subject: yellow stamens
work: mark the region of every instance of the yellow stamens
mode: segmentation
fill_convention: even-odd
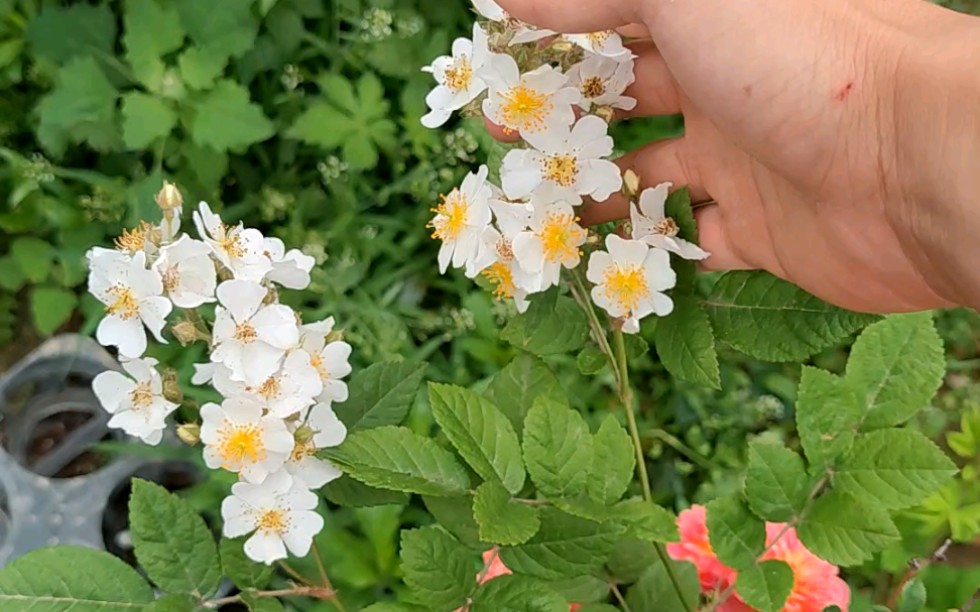
[[[281,390],[280,379],[276,376],[271,376],[259,387],[258,392],[264,399],[269,400],[279,396]]]
[[[134,409],[137,410],[148,407],[152,403],[153,397],[150,387],[150,383],[145,381],[137,384],[131,392],[130,395],[130,400]]]
[[[493,285],[493,296],[498,299],[509,298],[514,296],[516,289],[510,267],[505,262],[496,262],[480,273]]]
[[[266,450],[261,431],[256,424],[250,424],[238,425],[226,420],[222,429],[218,431],[219,440],[218,444],[219,454],[223,461],[223,466],[227,469],[235,469],[244,464],[253,464],[264,459],[266,455]]]
[[[328,380],[330,377],[330,373],[324,365],[322,356],[318,354],[312,356],[310,362],[312,366],[316,369],[320,376],[321,380]]]
[[[455,93],[459,93],[468,89],[472,81],[473,73],[473,69],[469,58],[464,56],[456,59],[452,67],[448,68],[444,73],[443,84]]]
[[[243,344],[248,344],[257,339],[257,333],[253,325],[249,322],[245,322],[237,325],[233,338],[237,341]]]
[[[290,461],[296,463],[300,462],[307,457],[315,455],[317,450],[311,439],[309,440],[296,442],[290,456]]]
[[[432,238],[448,241],[455,240],[459,235],[465,226],[469,216],[469,201],[455,188],[448,196],[441,196],[441,203],[435,208],[430,210],[437,214],[427,227],[433,228]]]
[[[174,266],[165,270],[162,276],[163,288],[169,293],[174,292],[178,287],[180,280],[180,273],[176,266]]]
[[[139,308],[137,301],[131,289],[120,284],[108,289],[107,293],[114,298],[111,304],[106,305],[104,309],[106,314],[117,316],[125,320],[127,320],[137,316]]]
[[[606,93],[606,87],[605,82],[602,78],[594,76],[588,78],[583,81],[580,88],[584,97],[589,99],[598,98]]]
[[[568,213],[549,212],[538,234],[542,242],[545,259],[551,262],[564,263],[574,261],[579,254],[578,246],[584,241],[586,234],[585,230],[576,225],[578,218]]]
[[[289,521],[288,517],[284,511],[278,508],[263,511],[256,522],[256,530],[261,531],[270,532],[279,534],[285,533],[288,529],[289,525]]]
[[[678,235],[680,230],[677,224],[672,217],[666,217],[656,223],[653,228],[655,233],[670,237],[674,237]]]
[[[633,312],[638,308],[641,299],[649,295],[649,290],[643,268],[637,265],[623,266],[614,263],[604,271],[604,291],[607,297],[616,302],[624,311]]]
[[[563,187],[569,187],[575,183],[579,173],[579,169],[576,156],[567,155],[550,155],[543,160],[543,177]]]
[[[245,250],[240,241],[238,228],[233,228],[229,231],[222,222],[216,232],[215,240],[220,248],[231,258],[242,258],[245,254]]]
[[[605,31],[594,32],[586,34],[586,37],[591,44],[595,48],[599,47],[607,41],[614,32],[607,30]]]
[[[524,85],[519,85],[500,95],[505,101],[500,111],[500,123],[508,127],[517,127],[520,131],[534,132],[544,129],[546,120],[554,110],[554,105],[551,101],[551,96]]]
[[[141,221],[140,225],[130,230],[124,229],[121,236],[117,237],[114,241],[117,249],[131,253],[135,253],[144,249],[148,238],[154,228],[153,226],[145,221]]]

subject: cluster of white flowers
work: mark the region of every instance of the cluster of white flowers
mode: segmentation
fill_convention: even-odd
[[[90,292],[104,304],[105,315],[96,331],[99,343],[118,348],[123,372],[105,371],[95,378],[92,388],[111,417],[108,424],[153,445],[161,441],[168,416],[178,409],[182,394],[157,371],[158,360],[145,356],[148,330],[158,342],[166,343],[163,332],[172,311],[179,308],[185,316],[170,328],[180,342],[208,341],[210,362],[196,365],[192,384],[212,386],[223,398],[220,403],[207,403],[199,409],[200,422],[189,421],[180,427],[183,439],[204,444],[204,458],[208,467],[236,472],[240,479],[222,505],[225,536],[235,537],[254,532],[244,547],[253,560],[269,563],[287,557],[287,549],[296,556],[305,556],[324,521],[315,511],[318,497],[311,493],[342,474],[334,465],[315,456],[319,449],[339,445],[346,437],[346,428],[333,411],[332,403],[346,401],[351,348],[333,329],[333,318],[303,325],[298,312],[278,302],[278,288],[301,289],[308,287],[314,259],[254,229],[226,225],[203,201],[192,215],[200,240],[179,232],[182,198],[174,186],[167,183],[156,199],[165,215],[159,224],[142,223],[116,240],[116,249],[94,248],[88,253]]]
[[[453,42],[451,56],[440,57],[422,70],[433,74],[437,84],[425,100],[431,111],[421,119],[425,127],[438,128],[459,110],[479,111],[508,134],[518,134],[521,142],[504,156],[500,171],[500,187],[489,182],[486,165],[468,176],[433,209],[433,237],[442,241],[438,265],[443,274],[450,266],[464,269],[468,278],[482,275],[490,281],[498,298],[513,298],[519,311],[527,309],[529,296],[559,284],[562,268],[577,268],[589,235],[575,212],[585,198],[601,203],[624,188],[620,168],[609,159],[615,147],[607,126],[617,111],[634,109],[636,100],[624,94],[633,81],[634,56],[615,31],[565,35],[524,24],[508,15],[494,0],[473,0],[474,8],[483,19],[474,24],[472,40],[461,38]],[[595,303],[619,320],[624,331],[635,334],[644,315],[669,315],[674,305],[665,292],[677,283],[667,251],[689,259],[703,259],[709,254],[677,237],[679,227],[664,212],[668,183],[642,192],[638,209],[632,205],[632,234],[629,240],[610,234],[604,251],[593,251],[589,257],[586,278],[594,284],[592,296]]]

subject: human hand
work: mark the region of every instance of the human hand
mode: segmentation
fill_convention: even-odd
[[[949,102],[931,92],[946,77],[962,81],[961,76],[934,69],[966,56],[977,58],[978,47],[949,41],[978,39],[976,21],[917,0],[837,0],[815,3],[774,0],[577,0],[498,0],[512,15],[532,24],[562,32],[584,32],[615,28],[628,35],[648,38],[634,43],[636,81],[627,94],[639,100],[629,117],[684,113],[684,137],[651,144],[622,158],[621,167],[635,170],[647,186],[663,181],[690,187],[693,200],[717,202],[697,210],[701,245],[713,255],[705,263],[708,269],[765,269],[833,303],[855,310],[882,312],[912,311],[961,304],[980,305],[980,278],[968,283],[958,270],[976,268],[977,258],[963,256],[977,243],[978,212],[948,197],[972,192],[962,183],[978,181],[965,152],[980,149],[980,122],[949,119]],[[628,217],[625,199],[613,199],[584,207],[582,221],[593,223]],[[909,61],[910,53],[926,59]]]

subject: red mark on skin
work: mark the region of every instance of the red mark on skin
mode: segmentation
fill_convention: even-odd
[[[849,96],[854,87],[854,81],[849,81],[842,87],[838,89],[834,95],[834,99],[837,101],[842,102]]]
[[[751,85],[747,85],[742,88],[744,94],[746,98],[751,98],[753,90],[752,86]]]

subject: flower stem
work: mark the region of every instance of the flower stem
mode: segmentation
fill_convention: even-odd
[[[336,591],[332,585],[325,568],[322,556],[315,538],[312,543],[312,551],[318,570],[322,586],[333,594],[330,599],[339,612],[346,612],[346,608],[340,600]]]
[[[593,339],[607,359],[616,381],[617,387],[621,388],[619,371],[614,354],[610,346],[604,329],[589,298],[589,294],[581,277],[577,270],[573,270],[571,274],[573,283],[570,287],[573,296],[586,315]]]

